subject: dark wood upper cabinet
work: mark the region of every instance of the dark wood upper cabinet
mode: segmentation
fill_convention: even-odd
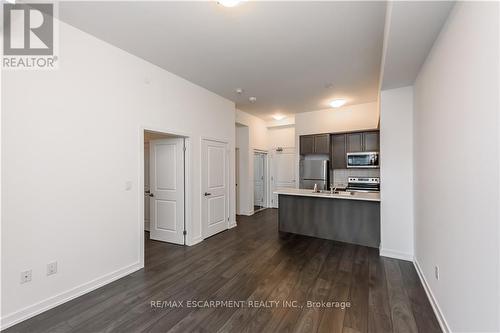
[[[373,132],[364,132],[363,135],[363,145],[364,151],[369,151],[367,152],[375,151],[379,151],[379,134],[378,130]]]
[[[329,154],[330,152],[330,134],[323,134],[319,135],[315,135],[314,138],[314,153],[319,154]]]
[[[329,154],[330,156],[331,169],[343,169],[347,168],[346,157],[346,153],[353,152],[360,152],[379,151],[379,131],[368,131],[366,132],[356,132],[340,134],[326,134],[308,135],[300,136],[300,155],[313,154]]]
[[[337,134],[332,136],[332,144],[331,161],[332,169],[347,169],[346,160],[346,134]]]
[[[311,154],[330,154],[330,134],[320,134],[316,135],[310,135],[300,136],[300,155]]]
[[[346,134],[346,152],[359,152],[363,151],[363,134],[364,133],[361,132],[357,133],[352,133]]]
[[[314,136],[310,135],[306,136],[300,136],[300,154],[302,155],[306,154],[310,154],[314,153]]]

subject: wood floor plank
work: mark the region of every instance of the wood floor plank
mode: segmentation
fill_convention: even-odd
[[[314,285],[311,289],[306,299],[313,302],[326,302],[331,301],[328,299],[331,282],[335,280],[335,276],[338,270],[338,267],[343,249],[342,243],[333,243],[327,258],[319,275]],[[318,331],[322,313],[324,306],[314,306],[312,307],[307,307],[302,310],[294,328],[294,332],[314,332]]]
[[[421,332],[427,332],[431,333],[442,332],[426,294],[421,285],[418,275],[412,262],[404,261],[399,261],[399,266],[401,270],[405,289],[409,299],[418,329]]]
[[[238,217],[238,227],[213,236],[192,247],[179,246],[150,240],[145,236],[145,268],[105,286],[12,327],[4,331],[21,333],[62,332],[172,332],[345,332],[439,332],[439,326],[416,273],[411,263],[379,257],[377,249],[290,234],[277,234],[277,209],[267,209],[252,216]],[[156,309],[150,305],[153,300],[236,300],[248,304],[259,301],[296,301],[303,308],[269,307],[248,307],[172,308]],[[308,301],[350,301],[352,308],[308,308],[303,306]]]
[[[367,332],[368,320],[369,279],[369,268],[368,255],[369,249],[366,247],[357,247],[353,265],[353,271],[349,298],[351,306],[346,309],[343,332],[353,331],[362,332],[362,333]]]
[[[388,286],[390,286],[388,289],[389,300],[391,312],[391,318],[393,326],[393,332],[410,332],[408,333],[418,332],[418,330],[408,297],[405,291],[403,279],[398,263],[397,259],[384,259],[383,262],[385,269],[386,277]]]
[[[383,259],[379,257],[375,250],[369,255],[369,290],[368,313],[368,332],[373,333],[384,333],[393,331],[392,324],[387,282],[385,274],[385,270],[383,264]]]

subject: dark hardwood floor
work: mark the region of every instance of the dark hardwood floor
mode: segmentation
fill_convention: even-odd
[[[261,332],[440,332],[439,326],[412,263],[379,257],[376,249],[294,235],[279,238],[277,230],[277,210],[268,209],[249,217],[238,217],[238,227],[216,235],[193,247],[185,247],[147,240],[145,251],[146,268],[8,329],[7,332]],[[187,307],[186,301],[239,301],[245,306]],[[182,301],[183,305],[178,307],[151,307],[151,301]],[[337,307],[307,307],[307,301],[326,302],[347,302],[332,305]],[[270,301],[289,301],[288,306],[271,304]]]

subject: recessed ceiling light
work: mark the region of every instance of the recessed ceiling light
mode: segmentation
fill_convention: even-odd
[[[278,121],[283,119],[287,116],[280,114],[276,114],[272,116],[274,119]]]
[[[245,91],[241,88],[238,88],[234,91],[238,94],[240,95]]]
[[[225,7],[234,7],[236,6],[241,2],[243,1],[239,0],[220,0],[216,2]]]
[[[330,102],[330,106],[333,108],[338,108],[342,106],[346,103],[346,100],[344,99],[338,99],[334,100]]]

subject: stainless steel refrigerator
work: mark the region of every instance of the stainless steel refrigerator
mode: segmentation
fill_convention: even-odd
[[[300,178],[299,187],[302,189],[313,189],[315,184],[317,184],[319,190],[328,190],[328,160],[300,160]]]

